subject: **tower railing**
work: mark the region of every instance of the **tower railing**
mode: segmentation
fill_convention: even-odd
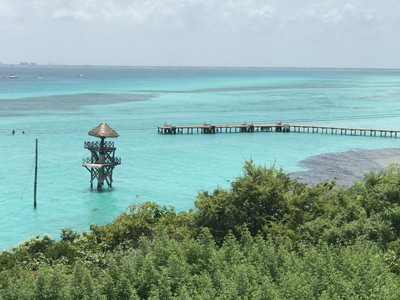
[[[84,148],[87,149],[100,149],[101,142],[99,141],[85,141],[84,144]],[[112,141],[103,141],[103,148],[107,149],[108,148],[115,148],[114,146],[114,142]]]
[[[104,162],[104,164],[111,164],[120,165],[121,163],[121,158],[117,157],[113,157],[115,158],[107,159]],[[93,158],[93,157],[82,158],[82,164],[89,163],[100,163],[94,159]]]

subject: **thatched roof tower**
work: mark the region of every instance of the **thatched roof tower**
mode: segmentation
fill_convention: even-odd
[[[100,138],[117,138],[119,135],[116,131],[109,126],[106,122],[102,122],[102,123],[93,129],[89,131],[88,135]]]
[[[91,156],[83,159],[82,166],[86,168],[91,174],[90,184],[92,189],[94,180],[98,180],[97,190],[101,190],[105,181],[109,187],[112,187],[113,177],[113,170],[116,166],[121,164],[121,158],[114,157],[116,149],[113,141],[105,141],[106,138],[116,138],[120,135],[106,123],[102,121],[102,123],[87,133],[91,136],[100,138],[102,140],[96,142],[88,141],[84,143],[84,147],[91,152]]]

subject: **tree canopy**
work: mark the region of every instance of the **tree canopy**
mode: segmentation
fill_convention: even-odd
[[[111,223],[102,226],[92,225],[88,232],[79,233],[69,228],[62,229],[59,239],[55,240],[47,236],[33,238],[8,251],[0,253],[0,299],[299,299],[400,299],[400,168],[394,165],[384,171],[365,174],[365,180],[350,187],[337,186],[335,181],[327,181],[310,187],[292,178],[281,169],[256,165],[251,161],[246,161],[242,175],[233,180],[228,189],[217,188],[211,192],[200,192],[192,210],[181,212],[149,202],[131,206]]]

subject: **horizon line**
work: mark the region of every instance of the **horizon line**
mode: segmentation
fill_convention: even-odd
[[[190,66],[168,65],[170,66],[160,65],[112,65],[90,64],[56,64],[50,63],[44,64],[32,62],[26,63],[27,62],[13,63],[0,63],[0,67],[68,67],[105,68],[149,68],[182,69],[247,69],[297,69],[301,70],[308,69],[336,70],[400,70],[400,67],[343,67],[321,66],[316,67],[298,66],[280,66],[276,67],[270,66],[196,66],[194,65]]]

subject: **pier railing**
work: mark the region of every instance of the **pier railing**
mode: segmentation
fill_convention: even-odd
[[[304,133],[317,133],[341,135],[369,136],[388,137],[396,138],[400,137],[400,130],[386,129],[359,128],[334,126],[312,125],[295,124],[283,123],[279,122],[274,124],[249,124],[245,123],[237,124],[207,124],[205,123],[201,125],[178,125],[166,124],[163,126],[157,126],[158,133],[163,134],[189,134],[198,133],[205,134],[228,133],[249,132],[247,133],[260,132],[278,132],[287,133],[291,132]]]

